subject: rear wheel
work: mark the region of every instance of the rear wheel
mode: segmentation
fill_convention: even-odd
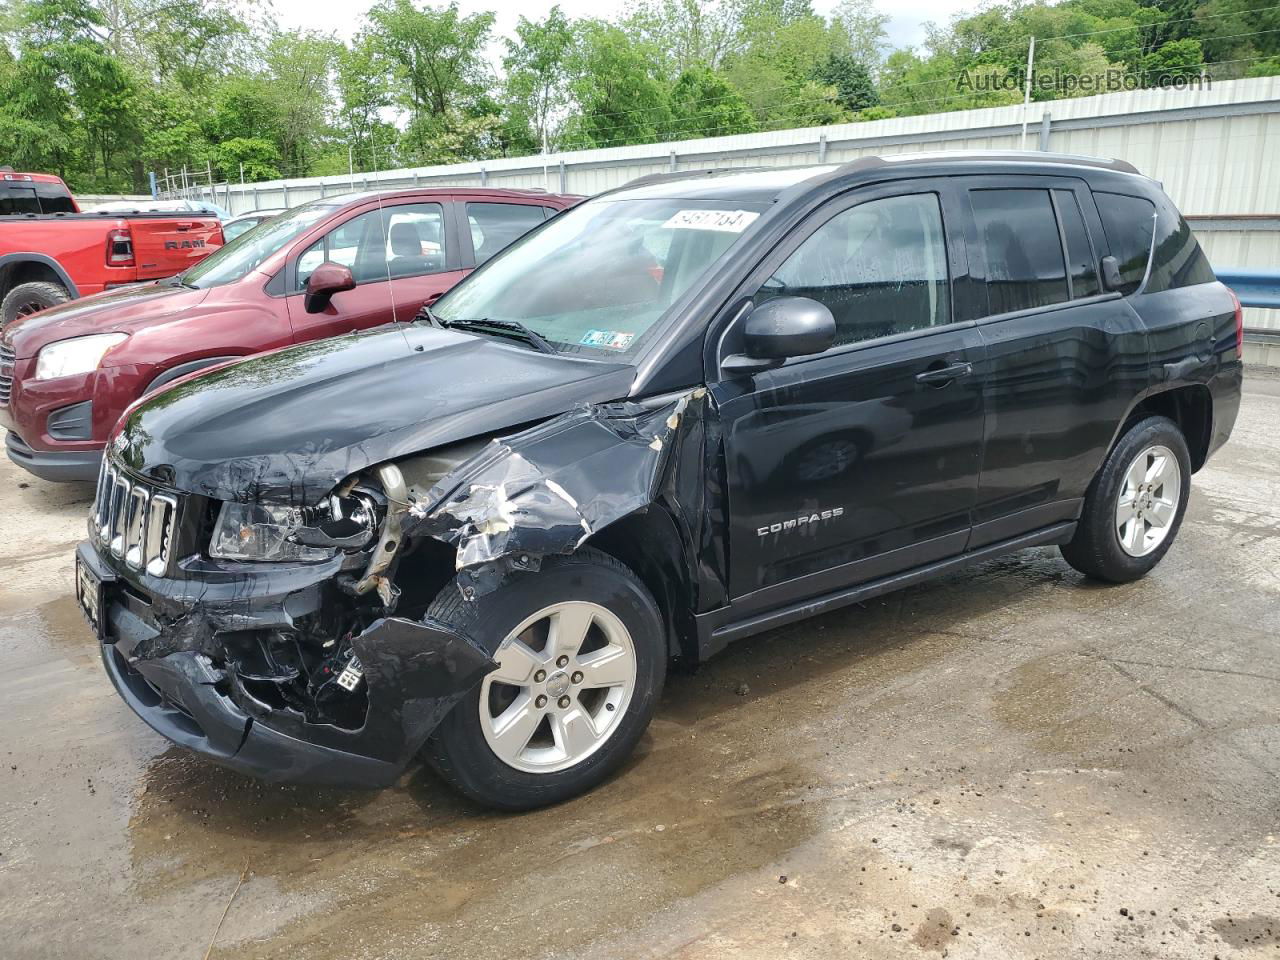
[[[1191,470],[1187,445],[1177,425],[1166,417],[1151,417],[1134,424],[1117,443],[1090,488],[1077,530],[1071,542],[1061,548],[1063,556],[1072,567],[1094,578],[1117,583],[1133,581],[1149,572],[1170,548],[1180,526],[1189,495]]]
[[[0,330],[16,320],[70,300],[70,294],[61,284],[41,281],[24,283],[14,287],[4,298],[0,306]]]
[[[449,585],[429,608],[428,615],[462,631],[490,649],[498,666],[446,717],[425,748],[425,757],[446,780],[470,798],[500,809],[521,810],[558,802],[590,789],[617,768],[631,752],[652,717],[665,677],[666,643],[661,619],[651,595],[628,568],[603,552],[587,549],[569,557],[546,558],[539,573],[524,575],[472,602],[462,600],[455,585]]]

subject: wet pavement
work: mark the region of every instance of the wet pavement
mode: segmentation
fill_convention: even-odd
[[[189,757],[146,729],[113,694],[74,604],[72,550],[83,530],[90,488],[43,484],[4,462],[0,485],[0,957],[203,958],[241,958],[839,957],[1280,957],[1280,380],[1252,379],[1233,442],[1195,480],[1189,514],[1173,551],[1147,580],[1117,588],[1086,583],[1050,549],[1028,551],[876,601],[741,642],[697,673],[672,676],[656,721],[625,770],[592,794],[556,808],[514,817],[482,812],[455,797],[427,771],[414,771],[393,790],[365,793],[265,786]]]

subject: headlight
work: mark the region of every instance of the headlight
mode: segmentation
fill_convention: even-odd
[[[35,379],[48,379],[91,372],[97,368],[105,354],[128,337],[123,333],[111,333],[84,336],[55,342],[42,348],[38,354]]]
[[[376,512],[372,503],[366,497],[357,495],[348,497],[330,496],[320,507],[306,508],[227,502],[223,504],[211,540],[209,551],[212,556],[224,559],[258,561],[317,561],[331,558],[341,549],[358,549],[368,544],[376,530]]]

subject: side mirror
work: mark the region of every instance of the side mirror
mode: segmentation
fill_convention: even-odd
[[[306,313],[318,313],[323,311],[329,304],[334,294],[353,289],[356,285],[349,267],[330,261],[318,265],[307,280],[304,306]]]
[[[1117,259],[1113,255],[1101,258],[1100,267],[1101,276],[1104,288],[1110,291],[1119,291],[1124,284],[1121,276]]]
[[[829,308],[815,300],[802,297],[776,297],[755,308],[746,318],[743,334],[745,353],[730,356],[723,361],[722,370],[733,373],[747,373],[779,366],[787,358],[820,354],[834,346],[836,334],[835,320]]]

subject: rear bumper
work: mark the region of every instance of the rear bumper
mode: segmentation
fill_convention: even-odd
[[[6,451],[13,462],[41,479],[56,482],[95,481],[100,469],[102,449],[91,450],[38,451],[29,446],[16,432],[9,431],[6,436]]]

